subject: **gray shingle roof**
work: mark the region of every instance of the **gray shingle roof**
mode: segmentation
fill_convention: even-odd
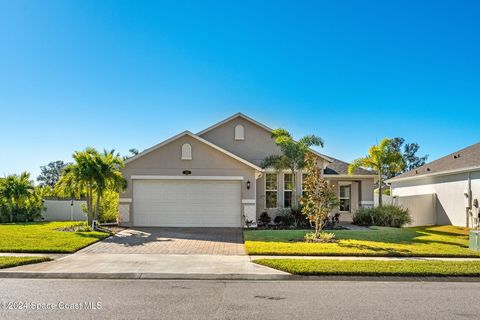
[[[450,154],[446,156],[426,164],[416,169],[409,171],[398,176],[392,179],[392,181],[397,179],[430,174],[445,171],[458,169],[462,169],[471,167],[480,166],[480,142],[475,144],[461,150]]]
[[[348,169],[349,163],[333,158],[329,156],[332,160],[334,160],[332,163],[328,164],[325,170],[324,169],[324,174],[339,175],[348,175]],[[352,174],[357,175],[376,175],[376,172],[368,170],[361,168],[359,168]]]

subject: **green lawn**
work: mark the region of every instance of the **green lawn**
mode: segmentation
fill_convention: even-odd
[[[6,257],[0,256],[0,269],[5,268],[13,267],[28,264],[37,263],[41,262],[50,261],[51,259],[47,257]]]
[[[253,261],[256,263],[291,273],[301,275],[336,275],[379,276],[463,276],[476,277],[480,276],[480,261],[432,261],[398,260],[392,261],[376,260],[331,260],[309,259],[262,259]]]
[[[370,230],[355,231],[351,230],[341,230],[333,231],[340,242],[334,243],[304,243],[303,237],[307,230],[245,230],[244,234],[246,250],[251,255],[313,255],[336,256],[405,256],[446,257],[480,257],[480,253],[468,250],[468,229],[454,226],[431,226],[429,227],[397,228],[375,227]]]
[[[71,253],[102,239],[106,238],[110,234],[99,232],[74,232],[58,231],[59,228],[67,228],[73,225],[79,224],[79,222],[39,222],[35,223],[26,223],[0,224],[0,252],[40,252],[63,253]]]

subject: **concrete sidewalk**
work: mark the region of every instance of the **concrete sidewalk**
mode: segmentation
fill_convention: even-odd
[[[286,279],[291,274],[252,263],[248,256],[202,255],[142,254],[73,254],[54,261],[37,264],[27,265],[0,270],[0,278],[62,278],[131,279],[212,279],[216,280],[231,279],[260,280],[271,280]]]

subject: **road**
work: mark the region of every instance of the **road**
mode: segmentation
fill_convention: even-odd
[[[279,281],[275,282],[235,281],[172,281],[150,280],[58,280],[36,279],[0,279],[0,319],[181,319],[369,319],[416,319],[480,319],[480,283],[428,282],[377,282],[355,281]]]

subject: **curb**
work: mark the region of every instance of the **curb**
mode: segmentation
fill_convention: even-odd
[[[449,276],[443,277],[427,276],[423,277],[419,276],[337,276],[333,275],[315,276],[308,276],[288,274],[187,274],[165,273],[67,273],[17,272],[12,272],[4,271],[0,273],[0,279],[82,279],[137,280],[230,280],[283,281],[353,281],[376,282],[469,282],[476,283],[480,282],[480,277],[466,277],[462,276],[456,277]]]
[[[192,274],[162,273],[81,273],[29,272],[24,272],[20,271],[16,272],[2,271],[0,274],[0,278],[12,278],[47,279],[141,279],[190,280],[289,280],[294,275],[288,274]]]

